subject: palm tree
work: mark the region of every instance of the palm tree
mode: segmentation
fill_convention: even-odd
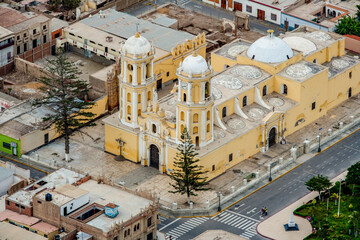
[[[359,36],[360,34],[360,22],[354,17],[349,16],[345,16],[341,19],[340,19],[338,23],[335,27],[336,27],[335,32],[342,35],[346,35],[347,34]]]
[[[354,236],[357,237],[358,235],[358,226],[360,215],[358,211],[354,211],[347,217],[349,217],[349,221],[348,221],[351,225],[351,222],[354,226]]]

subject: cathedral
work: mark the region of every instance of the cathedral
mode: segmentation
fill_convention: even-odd
[[[298,130],[326,114],[328,110],[336,106],[360,91],[360,65],[358,60],[345,54],[345,41],[340,35],[320,31],[306,27],[302,27],[279,37],[275,37],[272,30],[265,36],[251,43],[239,39],[220,48],[211,53],[211,63],[195,52],[184,57],[176,70],[177,82],[160,97],[156,87],[156,76],[153,71],[154,48],[147,39],[137,33],[120,46],[121,59],[118,64],[120,69],[119,80],[119,111],[104,119],[105,127],[105,151],[118,155],[122,152],[122,156],[129,160],[159,169],[161,173],[173,172],[173,164],[182,131],[186,127],[199,154],[200,164],[207,170],[209,179],[216,177],[229,168],[260,151],[265,152],[274,145],[286,142],[286,136]]]

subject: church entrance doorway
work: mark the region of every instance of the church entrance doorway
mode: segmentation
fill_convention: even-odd
[[[276,128],[274,127],[270,130],[269,135],[269,141],[268,139],[269,143],[269,148],[275,144],[276,144]]]
[[[150,166],[155,168],[159,169],[159,150],[156,145],[152,144],[150,146]]]
[[[228,0],[221,0],[221,7],[225,9],[226,9],[226,1]]]

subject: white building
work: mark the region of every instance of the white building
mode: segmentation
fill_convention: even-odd
[[[0,196],[2,196],[6,194],[8,189],[14,182],[14,172],[9,169],[4,168],[0,166]]]
[[[14,33],[7,29],[0,26],[0,67],[1,67],[13,61],[14,38]]]

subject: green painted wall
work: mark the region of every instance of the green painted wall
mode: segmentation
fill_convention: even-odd
[[[16,144],[16,154],[14,154],[21,158],[21,143],[20,141],[9,137],[4,135],[0,134],[0,151],[4,152],[8,154],[14,155],[13,153],[13,149]]]

